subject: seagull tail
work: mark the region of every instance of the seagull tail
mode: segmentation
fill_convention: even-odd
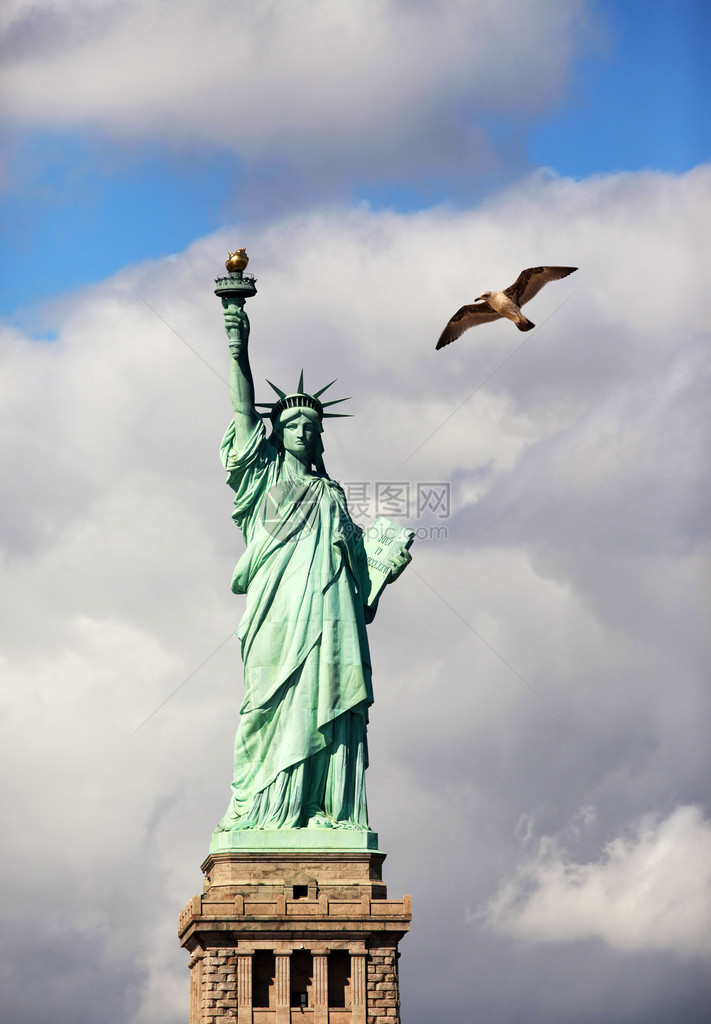
[[[521,331],[528,331],[534,328],[535,324],[528,319],[522,316],[521,321],[517,321],[516,324],[517,328]]]

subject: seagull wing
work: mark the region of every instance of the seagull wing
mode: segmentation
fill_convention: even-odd
[[[530,268],[523,271],[512,285],[505,289],[505,294],[510,298],[520,307],[532,299],[548,282],[566,277],[578,269],[577,267],[546,266]]]
[[[501,318],[500,314],[494,311],[486,302],[482,302],[463,306],[454,314],[445,327],[436,345],[436,349],[440,349],[454,341],[469,328],[496,320]]]

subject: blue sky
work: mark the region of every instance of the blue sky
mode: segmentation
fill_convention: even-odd
[[[533,165],[550,165],[558,174],[584,177],[591,174],[650,168],[681,172],[707,160],[711,151],[711,127],[706,113],[711,97],[711,71],[705,48],[711,33],[711,7],[700,0],[683,0],[679,3],[632,1],[600,4],[607,30],[602,52],[582,58],[576,68],[570,92],[555,115],[532,129],[527,152]]]
[[[544,110],[483,116],[475,106],[465,109],[462,117],[481,126],[499,156],[492,167],[468,175],[455,165],[424,176],[405,167],[386,173],[375,163],[369,176],[348,170],[323,183],[317,198],[408,211],[439,203],[469,204],[537,167],[548,167],[558,175],[583,178],[589,175],[651,168],[679,173],[707,160],[711,150],[711,73],[707,50],[711,29],[711,7],[703,0],[607,0],[588,6],[588,22],[566,74],[565,86]],[[255,209],[252,182],[238,153],[213,141],[201,144],[117,138],[97,124],[62,129],[10,122],[6,128],[9,167],[3,202],[1,313],[15,322],[32,322],[32,309],[52,296],[104,278],[127,264],[166,256],[225,223],[250,220]],[[314,201],[314,195],[297,187],[284,201],[276,194],[258,198],[258,216],[263,219]],[[257,171],[264,182],[273,172],[280,192],[284,182],[266,160]],[[52,273],[43,277],[42,297],[37,297],[37,272],[49,259]]]

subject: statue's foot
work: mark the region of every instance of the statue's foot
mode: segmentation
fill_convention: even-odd
[[[369,826],[364,826],[352,821],[339,821],[335,823],[335,827],[339,829],[358,831],[370,831]]]
[[[307,828],[321,829],[328,828],[332,828],[333,824],[329,818],[324,814],[316,813],[307,822]]]

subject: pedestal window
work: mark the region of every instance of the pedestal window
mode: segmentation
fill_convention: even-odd
[[[270,950],[256,950],[252,959],[252,1005],[256,1008],[264,1008],[275,1007],[275,980],[276,970],[274,953]]]
[[[306,1008],[313,1005],[312,995],[313,977],[313,959],[310,950],[295,950],[292,955],[290,977],[290,1004],[292,1008]]]
[[[351,1006],[351,959],[348,951],[332,950],[328,957],[328,1007],[333,1008],[345,1008]]]

